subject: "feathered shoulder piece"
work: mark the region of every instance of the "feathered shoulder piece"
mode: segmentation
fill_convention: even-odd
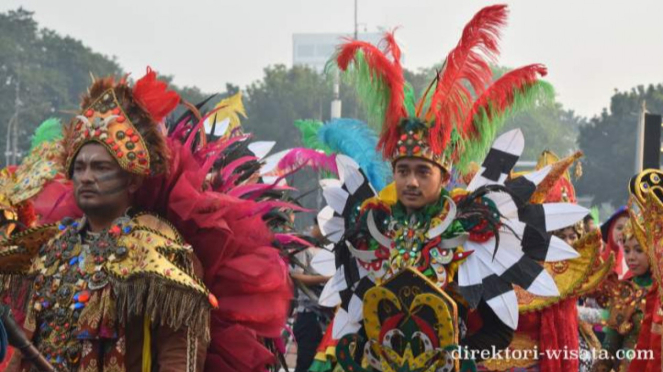
[[[506,5],[493,5],[485,8],[478,12],[464,29],[459,43],[447,56],[442,68],[426,90],[417,101],[411,87],[405,80],[400,62],[401,52],[392,32],[385,35],[383,49],[362,41],[351,40],[339,47],[335,60],[336,64],[354,83],[369,115],[369,124],[382,128],[378,145],[385,158],[394,161],[402,157],[420,157],[434,162],[449,172],[454,162],[463,170],[469,165],[470,160],[482,157],[508,114],[536,101],[540,97],[552,97],[552,88],[538,80],[547,73],[543,65],[535,64],[516,69],[494,81],[491,65],[497,59],[500,30],[506,22],[507,12]]]

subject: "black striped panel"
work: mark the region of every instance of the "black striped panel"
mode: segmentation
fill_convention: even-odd
[[[493,148],[491,148],[482,165],[485,169],[482,174],[484,178],[497,182],[502,174],[509,174],[519,158],[519,156],[512,154]]]
[[[496,274],[492,274],[482,279],[483,289],[483,298],[487,301],[491,299],[513,290],[512,284],[506,281]]]
[[[374,196],[375,196],[375,193],[371,187],[368,179],[364,172],[360,169],[357,169],[363,178],[362,183],[353,194],[348,189],[346,183],[342,184],[342,189],[349,194],[348,200],[347,200],[343,210],[343,216],[347,216],[351,210],[350,208],[353,208],[360,204],[365,200]]]
[[[543,205],[539,204],[529,204],[522,207],[518,209],[518,215],[519,221],[523,222],[536,228],[542,231],[547,231],[546,227],[546,223],[545,212]]]
[[[375,285],[372,280],[370,280],[368,276],[365,276],[365,277],[361,279],[357,285],[357,286],[354,291],[354,294],[359,298],[363,300],[364,296],[367,291],[375,286]]]
[[[551,234],[544,232],[529,225],[526,225],[522,237],[521,246],[524,254],[534,260],[540,261],[544,261],[547,255],[551,239]]]
[[[535,191],[537,186],[531,181],[525,177],[517,177],[517,178],[508,180],[505,182],[505,186],[508,190],[512,192],[515,197],[514,201],[517,207],[521,207],[525,205],[529,200]]]
[[[500,277],[506,282],[516,284],[527,290],[537,277],[544,269],[540,264],[525,256],[523,256],[519,261],[504,272]]]
[[[344,310],[348,311],[350,301],[353,295],[353,291],[349,288],[347,288],[339,292],[340,298],[341,296],[341,306]]]

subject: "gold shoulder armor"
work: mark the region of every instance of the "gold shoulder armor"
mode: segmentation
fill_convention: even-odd
[[[169,223],[153,215],[142,214],[133,218],[129,224],[124,226],[117,243],[116,254],[110,257],[105,266],[112,280],[117,299],[119,314],[149,314],[155,322],[177,329],[184,325],[197,331],[207,330],[210,309],[217,306],[216,299],[193,272],[192,255],[192,248],[184,242],[179,234]]]
[[[118,254],[109,261],[107,267],[114,276],[123,279],[140,276],[156,276],[208,296],[209,292],[194,274],[190,256],[193,252],[191,246],[185,243],[173,227],[165,221],[155,216],[147,214],[143,214],[133,218],[127,229],[119,238],[117,242],[118,247],[123,248],[118,250]]]
[[[16,234],[7,239],[0,241],[0,274],[28,274],[34,258],[38,256],[41,246],[58,235],[60,231],[57,224],[50,224],[28,229]]]

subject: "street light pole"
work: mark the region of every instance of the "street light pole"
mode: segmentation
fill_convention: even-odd
[[[643,100],[641,103],[641,107],[639,111],[639,116],[638,121],[636,127],[636,137],[635,166],[634,166],[636,174],[641,172],[643,167],[643,152],[644,148],[645,116],[647,112],[646,101]]]
[[[16,83],[15,102],[15,119],[13,129],[12,158],[12,164],[18,164],[18,148],[17,144],[18,140],[19,115],[21,102],[20,99],[20,81],[18,78]]]
[[[357,40],[358,38],[358,0],[354,0],[354,39]]]
[[[12,115],[12,116],[9,121],[7,126],[6,141],[6,148],[5,155],[6,161],[5,166],[6,166],[10,165],[11,157],[11,141],[12,127],[15,119],[15,115]]]
[[[17,77],[15,85],[15,111],[7,124],[5,157],[6,159],[6,166],[16,164],[17,160],[18,127],[19,113],[21,104],[20,97],[20,82]]]

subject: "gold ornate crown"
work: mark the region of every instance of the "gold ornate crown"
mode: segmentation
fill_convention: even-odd
[[[83,145],[92,142],[100,143],[113,155],[123,169],[139,174],[150,174],[150,158],[145,141],[122,108],[113,89],[108,89],[89,107],[84,110],[82,115],[76,116],[74,148],[67,160],[66,168],[70,169],[73,159]]]
[[[81,113],[74,118],[64,132],[65,156],[65,164],[68,176],[70,175],[72,163],[78,152],[85,144],[95,142],[104,146],[124,170],[134,174],[145,175],[165,173],[168,154],[164,136],[157,125],[166,115],[176,108],[180,101],[178,94],[172,91],[168,91],[166,83],[157,80],[155,72],[148,68],[147,74],[131,88],[124,78],[117,82],[112,77],[95,80],[83,100]]]

